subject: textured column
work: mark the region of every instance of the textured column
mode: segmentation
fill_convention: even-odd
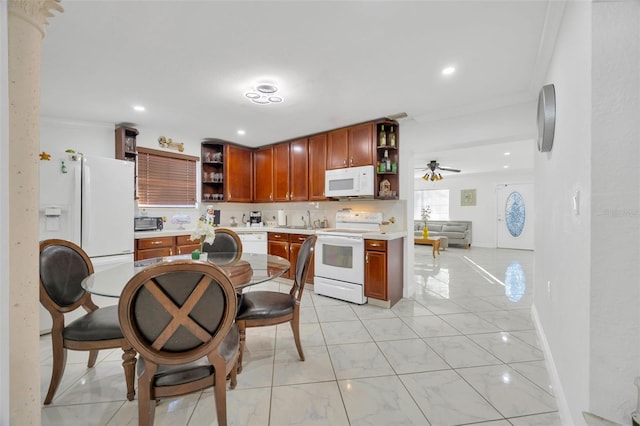
[[[9,0],[8,5],[9,149],[9,218],[10,376],[10,411],[11,424],[22,425],[41,425],[39,330],[38,220],[39,186],[39,116],[41,48],[45,25],[52,9],[63,11],[58,0]]]

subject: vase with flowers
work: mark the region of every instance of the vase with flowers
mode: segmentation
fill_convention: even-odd
[[[426,207],[421,210],[421,216],[424,223],[423,229],[422,232],[423,239],[428,239],[429,234],[428,233],[428,228],[427,223],[430,217],[431,212],[431,208],[427,205]]]
[[[207,220],[203,215],[198,221],[194,230],[191,234],[189,239],[192,241],[198,240],[200,243],[200,247],[192,252],[192,259],[199,259],[201,254],[203,250],[204,243],[213,244],[215,237],[215,229],[211,220]]]

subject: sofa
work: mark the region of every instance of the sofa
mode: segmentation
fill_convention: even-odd
[[[447,237],[447,240],[442,240],[441,248],[445,248],[449,245],[459,245],[469,249],[472,239],[472,221],[428,221],[427,224],[430,237]],[[414,222],[414,238],[422,238],[422,230],[425,223],[416,219]]]

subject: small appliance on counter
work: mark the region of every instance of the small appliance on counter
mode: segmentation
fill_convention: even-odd
[[[140,217],[134,217],[134,231],[138,232],[139,231],[148,231],[163,230],[163,217],[154,217],[142,216]]]
[[[250,226],[262,226],[262,215],[261,211],[251,211],[249,217],[249,222]]]

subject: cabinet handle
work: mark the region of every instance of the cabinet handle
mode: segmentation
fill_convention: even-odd
[[[273,200],[273,193],[270,193],[269,199],[272,200]]]
[[[170,249],[170,256],[173,256],[173,251],[174,250]]]
[[[227,196],[228,200],[231,200],[232,197],[230,191],[228,194],[228,198]]]
[[[290,199],[293,200],[294,196],[293,192],[291,192],[290,195]]]
[[[162,241],[153,241],[149,244],[156,245],[162,244]]]
[[[343,160],[343,165],[346,166],[347,162],[346,163],[346,159]]]
[[[351,156],[350,161],[350,165],[353,165],[353,159]]]
[[[375,247],[379,247],[382,245],[378,243],[370,243],[370,246]]]
[[[369,261],[369,255],[367,252],[366,257],[366,262],[368,265]]]

